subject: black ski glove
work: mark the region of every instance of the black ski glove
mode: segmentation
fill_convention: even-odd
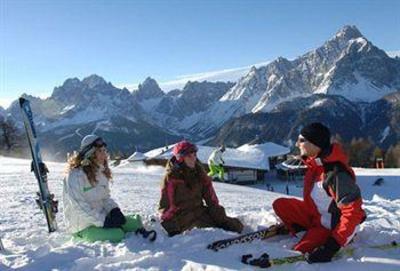
[[[314,251],[310,253],[306,253],[305,256],[306,261],[310,264],[320,262],[330,262],[333,256],[339,251],[341,247],[333,237],[329,237],[325,244],[315,249],[314,250]]]
[[[156,231],[152,230],[149,231],[142,227],[142,228],[137,229],[135,232],[135,234],[140,234],[144,237],[143,238],[149,239],[152,242],[156,241],[157,235]],[[170,237],[172,236],[170,235],[169,235]]]
[[[116,228],[120,227],[127,222],[125,217],[119,208],[113,208],[106,217],[104,223],[104,228]]]

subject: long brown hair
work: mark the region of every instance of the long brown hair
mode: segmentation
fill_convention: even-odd
[[[95,157],[94,153],[90,158],[84,160],[89,162],[82,165],[83,158],[78,154],[80,153],[76,152],[75,151],[72,155],[68,155],[67,160],[67,174],[72,170],[76,168],[81,168],[85,173],[87,177],[89,182],[92,186],[96,185],[98,181],[96,179],[96,173],[99,167],[95,161],[94,157]],[[112,174],[110,169],[108,165],[107,159],[104,163],[104,168],[103,173],[110,182],[112,179]]]

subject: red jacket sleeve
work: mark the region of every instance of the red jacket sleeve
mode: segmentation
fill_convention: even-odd
[[[335,228],[332,233],[332,235],[338,243],[342,246],[346,245],[351,240],[354,235],[356,228],[365,218],[365,214],[361,207],[362,203],[361,198],[351,203],[339,207],[342,213],[339,224]]]
[[[346,245],[350,241],[354,235],[356,228],[365,218],[365,213],[361,206],[362,206],[362,200],[360,190],[358,186],[352,176],[347,173],[343,172],[338,172],[333,183],[333,193],[337,207],[340,209],[341,213],[340,219],[338,224],[333,230],[332,235],[338,243],[342,246]]]

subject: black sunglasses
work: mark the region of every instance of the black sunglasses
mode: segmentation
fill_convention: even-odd
[[[191,147],[187,149],[180,151],[180,155],[182,156],[186,156],[190,154],[194,153],[196,154],[198,150],[199,149],[195,146],[193,147]]]
[[[88,145],[82,150],[79,152],[79,156],[82,157],[93,147],[99,148],[103,147],[107,147],[107,145],[104,140],[100,137],[99,138],[95,140],[95,141]]]
[[[299,138],[298,137],[297,142],[302,143],[309,142],[304,138]]]

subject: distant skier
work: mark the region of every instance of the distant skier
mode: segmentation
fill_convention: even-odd
[[[121,211],[117,204],[110,196],[109,182],[112,180],[111,171],[108,165],[107,145],[102,138],[95,135],[88,135],[83,138],[79,152],[75,152],[68,160],[67,176],[64,180],[63,194],[64,212],[64,217],[67,230],[73,234],[73,236],[90,242],[101,241],[105,241],[118,242],[122,240],[127,232],[135,232],[140,233],[145,237],[149,237],[152,241],[157,236],[154,231],[149,232],[144,230],[140,215],[135,215],[125,216]]]
[[[224,167],[223,167],[225,163],[222,157],[224,152],[225,152],[225,148],[223,144],[222,146],[214,150],[211,154],[208,160],[209,171],[208,176],[213,177],[218,174],[220,180],[224,182]]]
[[[297,231],[306,230],[306,233],[293,249],[305,253],[306,260],[310,263],[331,261],[332,257],[344,246],[348,244],[354,236],[358,227],[364,220],[366,216],[362,206],[362,199],[360,190],[355,181],[355,175],[352,169],[348,164],[348,159],[338,143],[330,144],[330,130],[321,123],[312,123],[301,130],[296,145],[300,150],[304,162],[307,166],[307,171],[304,178],[304,187],[303,200],[292,198],[279,198],[273,202],[273,208],[275,212],[281,219],[287,228],[294,235]]]
[[[197,147],[193,144],[187,141],[181,141],[174,146],[173,151],[174,156],[168,161],[165,176],[162,182],[162,188],[159,209],[161,213],[161,224],[170,237],[195,227],[203,228],[206,227],[216,227],[240,233],[243,229],[243,225],[239,219],[227,216],[224,208],[220,205],[210,177],[208,176],[196,155],[197,151]]]

